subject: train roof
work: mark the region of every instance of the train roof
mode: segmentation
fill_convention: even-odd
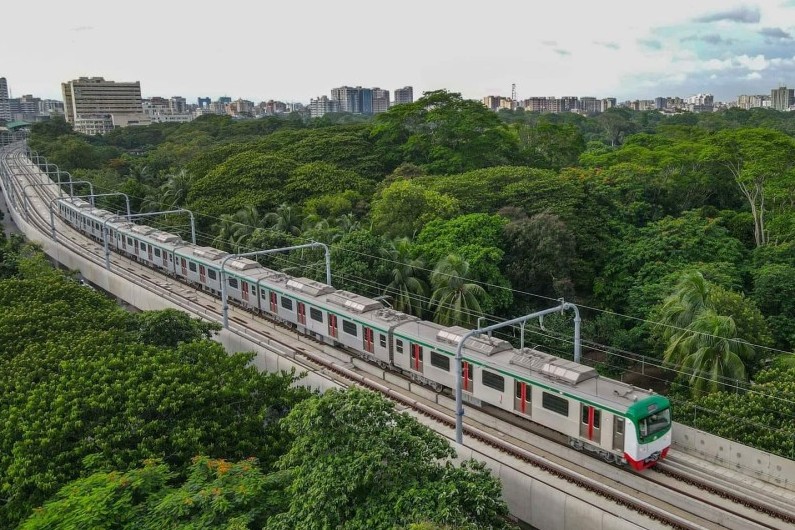
[[[441,349],[452,353],[456,351],[461,340],[470,330],[456,326],[450,327],[427,321],[417,320],[408,322],[399,328],[396,333],[417,338],[432,348]],[[507,341],[493,337],[480,335],[470,337],[465,341],[462,351],[466,354],[478,354],[488,357],[500,352],[511,350],[513,346]]]
[[[626,413],[630,407],[642,400],[655,396],[652,391],[638,388],[623,382],[601,377],[596,370],[592,367],[561,358],[535,349],[525,348],[521,350],[512,349],[505,351],[486,360],[483,364],[504,372],[511,373],[576,397]]]
[[[354,313],[360,314],[383,308],[385,306],[380,302],[348,291],[338,290],[327,297],[328,302],[345,309]]]

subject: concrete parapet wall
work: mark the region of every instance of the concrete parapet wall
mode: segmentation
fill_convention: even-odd
[[[672,444],[675,449],[737,471],[762,481],[770,483],[780,487],[795,491],[795,461],[775,455],[675,422],[672,431]]]

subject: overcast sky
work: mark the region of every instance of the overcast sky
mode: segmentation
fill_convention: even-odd
[[[445,88],[478,99],[488,94],[510,96],[511,84],[516,82],[518,98],[567,95],[643,99],[709,92],[724,101],[746,93],[768,94],[778,84],[795,85],[795,0],[766,0],[744,3],[716,0],[650,2],[646,0],[584,0],[563,3],[517,0],[474,2],[470,0],[403,0],[384,2],[356,0],[227,1],[139,0],[135,2],[80,0],[7,0],[0,7],[0,77],[6,77],[14,97],[30,93],[43,98],[62,99],[59,83],[82,76],[101,76],[114,81],[141,81],[143,97],[181,95],[194,102],[197,96],[244,98],[257,102],[269,99],[306,102],[343,84],[393,89],[413,85],[416,98],[424,91]]]

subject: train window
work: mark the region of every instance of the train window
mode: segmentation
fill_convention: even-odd
[[[402,354],[403,352],[403,341],[401,340],[396,340],[396,352]]]
[[[386,348],[387,344],[387,340],[386,335],[382,334],[379,334],[379,341],[380,345],[382,348]]]
[[[285,309],[292,311],[293,309],[293,300],[287,297],[283,296],[281,298],[281,306]]]
[[[132,238],[129,237],[128,236],[127,241],[129,245],[133,245],[133,242]]]
[[[589,407],[585,406],[583,406],[581,412],[581,420],[583,424],[587,425],[589,422]]]
[[[358,332],[356,324],[352,322],[343,319],[342,324],[343,331],[348,334],[353,336],[357,336]]]
[[[229,286],[232,288],[237,289],[238,287],[238,280],[235,278],[229,278],[228,281]]]
[[[482,370],[482,382],[484,386],[492,388],[499,391],[504,391],[504,378],[501,376],[485,370]]]
[[[159,258],[161,257],[161,252],[159,248],[155,248],[154,251],[154,255]]]
[[[542,394],[542,404],[543,408],[568,417],[569,407],[569,402],[567,399],[545,392]]]
[[[432,351],[430,359],[431,365],[437,368],[442,369],[449,372],[450,366],[450,359],[448,356]]]
[[[147,250],[147,246],[144,242],[140,243],[140,248],[142,251],[146,251]]]
[[[599,429],[601,424],[601,411],[597,409],[594,409],[594,419],[593,424],[596,429]]]
[[[188,265],[189,269],[191,272],[195,272],[197,271],[197,267],[195,263],[193,262],[189,262]],[[231,281],[230,284],[231,286]]]
[[[318,322],[323,322],[323,315],[322,311],[312,307],[310,307],[310,318]]]
[[[615,427],[615,431],[617,435],[623,435],[624,431],[624,419],[622,418],[616,418]]]
[[[215,271],[211,269],[208,269],[207,273],[209,278],[212,280],[216,280],[217,279],[217,275]]]

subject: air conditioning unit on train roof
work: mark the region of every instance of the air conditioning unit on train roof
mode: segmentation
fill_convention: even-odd
[[[317,296],[327,294],[335,291],[334,288],[326,284],[306,278],[293,278],[287,281],[286,286],[289,289],[308,294],[312,296]]]
[[[363,313],[383,308],[383,305],[379,302],[351,292],[340,290],[328,295],[328,302],[333,303],[339,306],[344,307],[358,313]]]
[[[464,348],[489,356],[504,351],[512,349],[511,344],[505,340],[499,339],[485,335],[475,335],[470,337],[465,341]],[[440,330],[437,334],[436,338],[439,342],[443,342],[457,347],[460,343],[464,336],[472,330],[457,326],[453,326]]]
[[[197,247],[193,249],[194,256],[195,255],[198,257],[210,260],[217,260],[228,255],[228,253],[219,250],[211,247]]]

